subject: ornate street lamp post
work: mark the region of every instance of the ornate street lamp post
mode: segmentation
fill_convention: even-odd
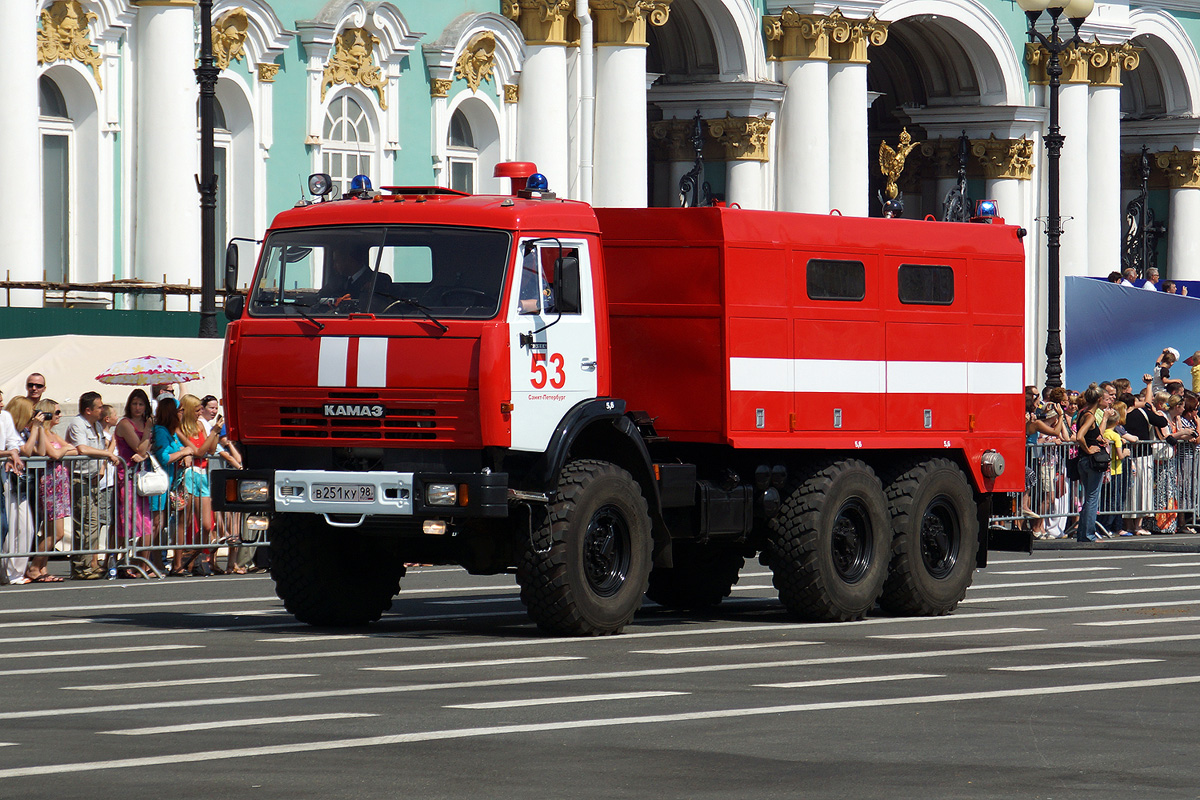
[[[199,338],[217,338],[215,301],[216,209],[218,188],[215,167],[213,128],[214,121],[215,91],[219,70],[214,63],[212,45],[212,0],[199,0],[201,39],[199,64],[195,70],[200,89],[199,113],[201,134],[200,173],[197,177],[197,187],[200,195],[201,217],[201,267],[200,284],[201,290]]]
[[[1079,29],[1094,6],[1094,0],[1017,0],[1018,5],[1026,12],[1030,41],[1039,43],[1049,56],[1046,68],[1049,94],[1049,125],[1045,140],[1047,155],[1048,214],[1047,225],[1048,311],[1046,386],[1062,387],[1062,348],[1060,328],[1060,243],[1062,232],[1060,209],[1060,159],[1064,138],[1059,127],[1059,91],[1062,68],[1060,54],[1082,41],[1079,37]],[[1051,24],[1049,37],[1037,30],[1036,24],[1043,11],[1048,13]],[[1060,37],[1059,20],[1065,13],[1072,27],[1072,35],[1066,41]]]

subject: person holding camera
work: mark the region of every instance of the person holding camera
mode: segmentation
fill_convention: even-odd
[[[103,402],[98,392],[85,392],[79,399],[79,415],[72,419],[67,429],[66,442],[75,448],[79,455],[86,456],[91,460],[78,465],[71,475],[72,511],[75,540],[73,548],[77,550],[98,550],[100,543],[100,480],[104,473],[100,460],[107,460],[114,465],[119,463],[114,441],[106,443],[101,421]],[[99,554],[74,556],[72,560],[72,577],[95,579],[105,576],[99,564]]]
[[[1079,515],[1076,539],[1080,542],[1093,542],[1101,540],[1095,531],[1100,492],[1104,475],[1108,473],[1111,459],[1108,443],[1102,436],[1107,412],[1113,401],[1112,395],[1093,384],[1083,395],[1083,408],[1076,441],[1080,446],[1079,473],[1084,492],[1083,504]]]

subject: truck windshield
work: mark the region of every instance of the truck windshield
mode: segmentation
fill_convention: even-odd
[[[506,231],[443,227],[393,226],[343,226],[272,232],[264,246],[264,258],[248,309],[253,316],[298,316],[311,319],[367,312],[380,316],[443,319],[487,319],[495,316],[499,309],[511,239]]]

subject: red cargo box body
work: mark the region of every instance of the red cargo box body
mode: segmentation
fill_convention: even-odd
[[[725,443],[738,448],[947,450],[965,453],[980,489],[1017,492],[1023,488],[1023,352],[1024,254],[1017,228],[1010,226],[790,214],[729,209],[599,209],[595,210],[601,228],[610,312],[614,395],[656,417],[656,430],[675,441]],[[811,260],[849,262],[846,268],[862,275],[861,299],[811,299],[807,274]],[[904,275],[953,272],[952,295],[943,304],[903,303],[899,295],[901,265],[917,265]],[[1009,467],[999,479],[983,480],[979,459],[989,448],[1001,452]]]

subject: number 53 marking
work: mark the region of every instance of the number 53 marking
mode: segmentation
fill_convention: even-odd
[[[559,389],[565,385],[566,377],[564,370],[565,360],[561,353],[551,353],[548,358],[548,364],[554,369],[554,376],[551,378],[547,369],[547,357],[545,353],[536,352],[532,353],[531,370],[533,376],[530,381],[533,387],[539,389],[545,388],[547,381],[552,388]]]

